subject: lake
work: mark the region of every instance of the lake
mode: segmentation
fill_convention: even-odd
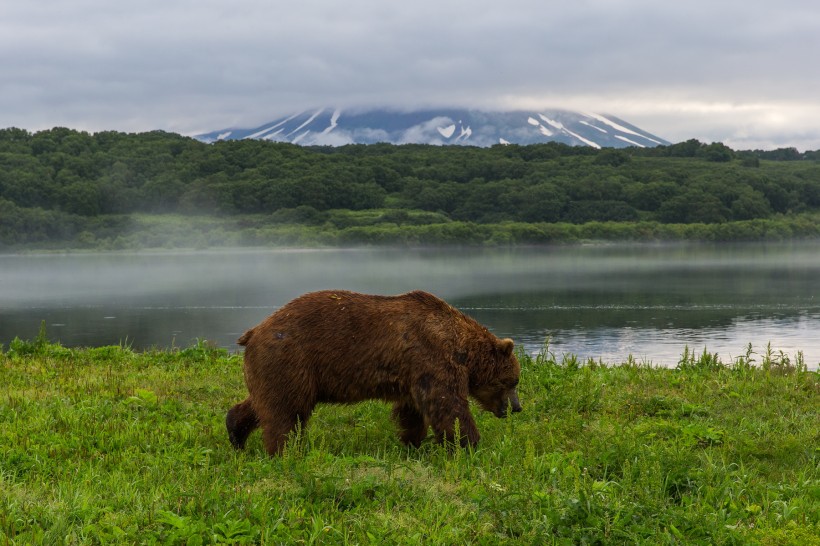
[[[131,345],[134,349],[184,347],[201,338],[235,351],[235,338],[287,301],[307,291],[329,288],[388,294],[420,289],[432,292],[480,321],[499,337],[511,337],[531,354],[540,350],[546,341],[557,356],[567,353],[615,364],[632,358],[661,366],[675,366],[686,346],[700,353],[706,348],[728,362],[745,353],[749,342],[759,356],[770,342],[772,349],[794,358],[800,350],[810,368],[817,368],[820,356],[820,242],[728,245],[597,245],[502,249],[402,249],[286,250],[254,249],[120,253],[84,253],[0,256],[0,341],[6,348],[13,338],[33,339],[44,319],[49,338],[68,346]]]

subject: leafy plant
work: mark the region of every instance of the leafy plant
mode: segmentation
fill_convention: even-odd
[[[722,369],[724,366],[717,353],[709,353],[705,346],[702,354],[698,355],[689,349],[688,345],[686,345],[683,353],[677,365],[677,369],[684,370],[709,371],[716,371]]]

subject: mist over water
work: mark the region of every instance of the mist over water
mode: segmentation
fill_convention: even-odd
[[[502,249],[217,250],[209,251],[0,256],[0,342],[7,347],[12,338],[34,339],[42,319],[46,322],[49,337],[68,346],[94,346],[125,343],[135,348],[186,346],[200,338],[234,350],[236,337],[292,298],[309,291],[330,288],[389,294],[418,289],[432,292],[476,318],[501,337],[510,336],[529,352],[538,352],[549,339],[549,350],[617,364],[631,355],[637,360],[674,367],[686,346],[700,354],[705,347],[726,362],[745,353],[749,342],[759,355],[768,344],[794,358],[799,350],[813,369],[820,361],[820,242],[779,244],[630,246],[620,245]]]

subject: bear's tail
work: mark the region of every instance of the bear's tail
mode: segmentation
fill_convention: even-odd
[[[244,346],[248,343],[252,336],[254,331],[253,329],[249,329],[237,340],[237,344]]]

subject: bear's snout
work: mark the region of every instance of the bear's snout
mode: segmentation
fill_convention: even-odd
[[[513,389],[507,393],[502,400],[494,413],[497,417],[502,418],[507,416],[508,412],[517,413],[523,411],[516,391],[517,390]]]
[[[517,393],[514,389],[510,397],[510,401],[511,411],[515,413],[521,412],[522,410],[518,397]]]

